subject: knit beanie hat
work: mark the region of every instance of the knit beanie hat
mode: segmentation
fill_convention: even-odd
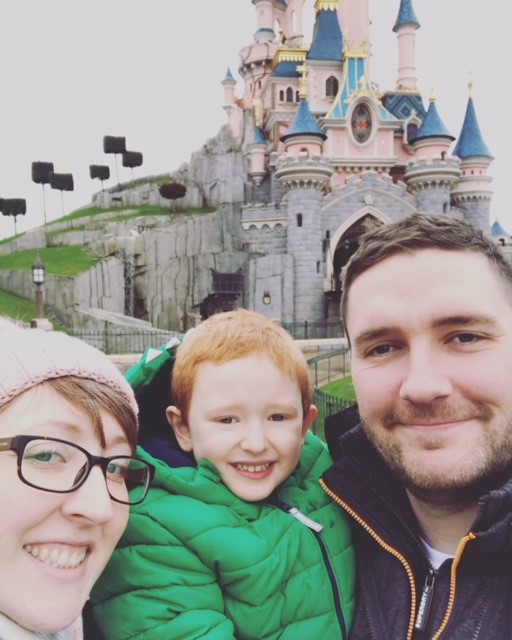
[[[138,410],[134,394],[130,386],[121,373],[104,353],[81,340],[67,335],[61,332],[16,327],[11,329],[0,330],[0,407],[25,391],[47,380],[68,376],[94,380],[105,384],[121,394],[137,416]]]

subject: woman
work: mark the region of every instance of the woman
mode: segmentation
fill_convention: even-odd
[[[137,407],[132,390],[121,374],[103,353],[79,340],[60,333],[16,328],[0,331],[0,565],[0,636],[3,640],[40,638],[83,639],[81,613],[90,591],[106,564],[127,523],[130,504],[141,502],[145,497],[154,472],[151,465],[133,456],[137,438]]]

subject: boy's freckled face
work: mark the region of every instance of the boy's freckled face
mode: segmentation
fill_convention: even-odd
[[[223,481],[233,493],[248,501],[264,500],[290,475],[297,465],[306,433],[316,415],[316,411],[313,407],[304,420],[301,393],[297,383],[279,369],[269,358],[253,355],[218,365],[204,363],[198,368],[188,414],[189,444],[194,453],[196,460],[207,459],[217,467]]]

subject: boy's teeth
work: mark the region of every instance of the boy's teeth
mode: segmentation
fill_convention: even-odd
[[[51,566],[66,569],[72,569],[77,567],[84,561],[86,554],[86,547],[71,551],[54,547],[50,548],[46,546],[30,545],[26,545],[25,550],[35,558],[42,562]]]
[[[266,463],[266,464],[255,465],[239,464],[237,466],[238,469],[242,471],[253,473],[265,471],[270,467],[270,463]]]

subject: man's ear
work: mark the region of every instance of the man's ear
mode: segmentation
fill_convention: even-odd
[[[317,406],[311,405],[308,411],[303,420],[302,430],[302,434],[303,442],[307,434],[318,414]]]
[[[183,419],[181,411],[175,406],[170,406],[166,408],[166,417],[173,430],[179,445],[184,452],[192,452],[192,440],[189,427],[188,426]]]

